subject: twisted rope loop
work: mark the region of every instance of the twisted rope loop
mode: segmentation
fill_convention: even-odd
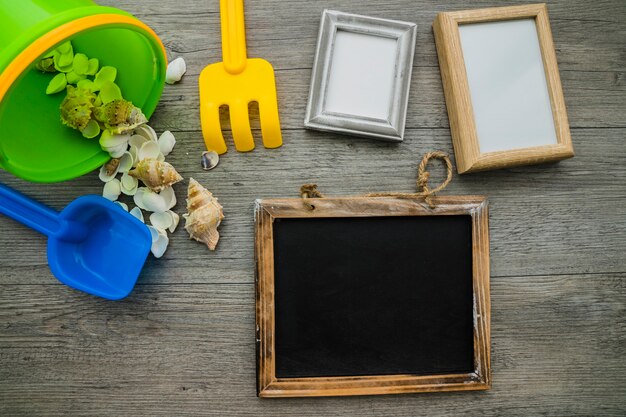
[[[418,174],[416,182],[418,192],[412,193],[391,192],[373,193],[365,194],[366,197],[385,197],[408,198],[422,198],[431,208],[435,208],[432,198],[437,193],[442,190],[450,183],[453,174],[451,161],[446,153],[438,151],[425,153],[418,167]],[[428,184],[430,174],[426,168],[431,159],[440,159],[446,168],[447,174],[446,179],[438,186],[431,190]],[[314,198],[322,198],[326,197],[317,189],[317,184],[304,184],[300,190],[301,196],[305,205],[312,210],[315,208],[308,200]]]

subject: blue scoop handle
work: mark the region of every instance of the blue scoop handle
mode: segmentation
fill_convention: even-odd
[[[31,199],[7,186],[0,184],[0,213],[5,215],[51,238],[74,242],[84,240],[88,233],[87,227],[83,224],[78,222],[62,218],[58,212],[36,201]]]

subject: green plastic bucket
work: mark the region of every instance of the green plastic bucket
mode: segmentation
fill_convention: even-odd
[[[59,182],[80,176],[99,167],[109,159],[109,155],[101,149],[97,139],[86,139],[77,131],[63,125],[60,120],[59,106],[65,94],[46,95],[45,90],[53,75],[40,72],[33,67],[40,58],[66,40],[71,40],[75,51],[100,60],[101,65],[115,66],[118,70],[116,82],[125,98],[142,109],[147,118],[151,116],[157,105],[163,89],[167,63],[165,51],[160,40],[150,28],[128,13],[115,8],[99,6],[90,0],[0,0],[0,116],[0,167],[23,179],[39,182]]]

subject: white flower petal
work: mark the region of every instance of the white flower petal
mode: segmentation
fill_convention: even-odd
[[[150,158],[151,159],[157,159],[160,153],[159,147],[157,143],[149,141],[144,143],[138,151],[137,156],[139,161]]]
[[[164,132],[163,132],[161,136],[159,137],[158,142],[161,152],[166,157],[172,150],[176,144],[176,140],[173,134],[169,130]]]
[[[181,80],[182,76],[186,73],[186,64],[183,58],[179,57],[169,63],[166,72],[166,77],[165,82],[169,84],[173,84]]]
[[[169,239],[166,233],[158,230],[158,236],[156,240],[152,243],[151,250],[152,254],[157,258],[162,257],[167,248],[169,243]]]
[[[168,230],[172,233],[175,231],[179,223],[180,217],[178,214],[170,210],[170,211],[167,212],[170,213],[171,216],[173,221],[172,220],[172,225],[170,226]]]
[[[125,151],[125,152],[120,159],[120,162],[118,168],[118,172],[125,173],[126,173],[132,168],[133,164],[134,161],[131,153],[127,151]]]
[[[165,155],[164,157],[163,153],[159,152],[159,153],[156,159],[157,161],[164,162],[165,160]]]
[[[105,183],[103,191],[103,196],[111,201],[115,201],[121,193],[121,185],[119,179],[114,179],[106,183]]]
[[[126,211],[128,212],[128,205],[124,203],[119,201],[115,201],[114,203],[120,206]]]
[[[134,207],[130,212],[131,216],[132,215],[141,221],[145,223],[144,220],[143,214],[140,208],[138,207]]]
[[[163,189],[160,193],[160,194],[163,198],[165,202],[167,207],[166,210],[168,210],[172,208],[176,203],[176,197],[173,188],[170,186]]]
[[[126,173],[124,173],[121,178],[120,183],[121,181],[121,189],[122,193],[131,196],[135,195],[138,189],[138,181],[136,178],[132,177]]]
[[[169,212],[164,212],[160,213],[152,213],[150,216],[150,222],[155,228],[164,230],[170,228],[173,223],[173,219]]]
[[[135,134],[138,135],[142,136],[149,141],[152,141],[157,142],[158,139],[156,133],[153,128],[146,124],[144,124],[135,129]],[[140,147],[139,145],[138,148]]]

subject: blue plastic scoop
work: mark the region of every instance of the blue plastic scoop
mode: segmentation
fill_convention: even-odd
[[[152,238],[147,226],[116,204],[100,196],[90,195],[77,198],[59,213],[31,199],[0,183],[0,212],[48,236],[47,254],[50,270],[62,283],[79,290],[108,299],[115,300],[126,297],[132,290],[151,248]]]

